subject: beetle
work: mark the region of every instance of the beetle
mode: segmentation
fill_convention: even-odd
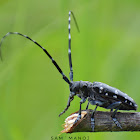
[[[62,76],[64,80],[68,83],[70,91],[70,92],[67,105],[63,112],[62,112],[58,115],[60,116],[66,112],[70,106],[71,101],[74,99],[74,96],[79,96],[77,97],[81,98],[80,103],[79,115],[78,116],[74,123],[75,123],[81,119],[81,106],[87,99],[88,101],[88,103],[86,109],[87,111],[89,104],[93,105],[97,105],[96,106],[91,116],[91,128],[93,132],[94,130],[95,124],[94,115],[98,106],[101,107],[108,109],[110,109],[112,112],[112,116],[111,114],[112,119],[117,126],[117,127],[122,128],[120,124],[115,116],[117,111],[120,110],[137,110],[137,105],[134,100],[125,93],[116,88],[110,86],[104,83],[100,82],[92,82],[94,83],[87,81],[73,81],[73,69],[72,65],[71,48],[71,28],[70,24],[71,20],[71,14],[73,18],[76,26],[79,32],[79,28],[75,17],[72,11],[69,11],[68,26],[68,38],[69,36],[68,43],[69,44],[68,51],[69,63],[70,71],[69,75],[70,77],[70,81],[68,78],[63,72],[57,63],[45,48],[44,48],[38,43],[34,40],[27,36],[17,32],[8,32],[2,39],[0,43],[0,49],[4,39],[9,35],[14,34],[19,35],[28,39],[34,43],[42,49],[51,60],[54,65]],[[113,111],[114,108],[114,113]]]

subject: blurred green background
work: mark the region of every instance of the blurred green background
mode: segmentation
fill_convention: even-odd
[[[9,31],[16,31],[27,35],[38,42],[48,50],[48,51],[58,63],[66,75],[69,76],[68,51],[68,11],[72,10],[76,17],[80,29],[80,33],[78,33],[73,21],[71,23],[72,28],[71,32],[72,40],[72,56],[75,81],[83,80],[88,81],[98,81],[106,83],[125,92],[136,101],[139,107],[140,105],[140,22],[140,0],[105,0],[58,0],[26,0],[22,1],[18,0],[0,0],[0,39]],[[44,52],[34,44],[25,38],[16,35],[12,35],[6,38],[2,46],[2,51],[3,61],[0,62],[0,140],[46,140],[59,139],[58,135],[63,128],[61,126],[64,122],[65,118],[79,109],[79,103],[80,99],[78,97],[72,102],[71,106],[67,112],[59,118],[58,115],[66,106],[69,93],[69,87],[58,72]],[[140,136],[140,132],[107,132],[105,133],[85,133],[65,134],[59,135],[65,140],[69,139],[69,136],[78,138],[79,136],[97,140],[129,140],[133,139],[137,140]],[[85,109],[86,103],[82,105],[82,109]],[[104,110],[106,109],[98,108],[98,110]],[[89,107],[93,109],[94,105]]]

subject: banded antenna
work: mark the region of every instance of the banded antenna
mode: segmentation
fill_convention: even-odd
[[[1,47],[3,42],[6,37],[12,34],[14,34],[19,35],[28,39],[34,43],[42,49],[51,60],[54,65],[62,76],[65,81],[70,85],[71,83],[69,79],[67,77],[63,72],[57,63],[49,53],[47,50],[34,40],[29,37],[26,35],[20,34],[22,33],[14,32],[9,32],[1,39],[0,46],[0,56],[2,60],[1,49]],[[70,28],[70,15],[72,14],[74,20],[77,28],[79,32],[79,29],[74,15],[73,12],[70,11],[69,14],[69,56],[70,70],[70,76],[71,74],[70,78],[72,82],[73,80],[73,72],[72,68],[71,53],[71,43]]]
[[[73,72],[72,63],[71,50],[71,28],[70,24],[71,20],[71,16],[70,18],[71,14],[72,14],[75,24],[77,28],[78,32],[80,32],[76,19],[72,11],[69,11],[69,14],[68,25],[69,39],[69,46],[68,50],[69,62],[70,71],[69,76],[70,76],[70,80],[73,81]]]
[[[28,39],[34,43],[42,49],[47,55],[51,60],[54,65],[62,76],[65,81],[70,85],[71,83],[67,77],[65,75],[57,63],[48,52],[45,48],[44,48],[38,43],[37,42],[26,35],[20,34],[22,33],[14,32],[8,32],[1,40],[0,44],[0,48],[1,50],[1,46],[2,44],[4,39],[8,36],[12,34],[14,34],[22,36]]]
[[[70,75],[70,80],[73,81],[73,71],[72,64],[71,49],[71,28],[70,24],[71,20],[71,14],[72,14],[75,24],[77,28],[78,32],[80,32],[76,19],[72,11],[69,11],[68,25],[68,29],[69,35],[68,34],[69,38],[69,43],[68,41],[69,45],[68,51],[69,63],[70,70],[69,77]],[[74,93],[70,91],[70,93],[67,104],[66,108],[59,114],[59,117],[67,111],[70,106],[70,102],[74,99],[75,94]]]

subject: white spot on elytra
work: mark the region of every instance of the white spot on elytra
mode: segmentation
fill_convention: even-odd
[[[103,87],[100,87],[99,93],[102,93],[103,89]]]
[[[125,100],[125,103],[127,103],[127,100]]]
[[[108,93],[105,93],[106,96],[108,96]]]
[[[117,96],[115,95],[112,97],[117,98]]]
[[[132,102],[130,102],[130,105],[132,105]]]
[[[115,90],[115,94],[118,94],[118,90]]]

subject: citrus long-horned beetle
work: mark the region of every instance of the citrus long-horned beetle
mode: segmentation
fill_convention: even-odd
[[[91,127],[93,132],[94,130],[95,123],[94,119],[94,115],[96,110],[98,106],[108,109],[111,109],[112,112],[114,108],[114,111],[111,116],[115,124],[120,128],[122,128],[120,124],[117,120],[115,116],[117,110],[137,110],[137,105],[131,97],[130,97],[125,93],[121,91],[116,88],[110,86],[106,84],[99,82],[93,82],[93,83],[86,81],[78,81],[74,82],[73,79],[73,70],[72,66],[71,49],[71,32],[70,34],[71,28],[70,24],[71,20],[71,15],[72,15],[76,25],[77,28],[79,32],[79,30],[76,19],[72,11],[69,11],[68,27],[69,35],[69,43],[68,54],[69,58],[70,74],[70,81],[65,75],[57,63],[48,52],[48,51],[39,44],[34,40],[27,36],[17,32],[8,32],[2,39],[0,43],[0,48],[5,37],[9,36],[7,35],[16,34],[22,36],[28,39],[33,42],[42,49],[51,60],[54,65],[60,73],[65,81],[69,84],[70,93],[67,105],[63,112],[62,112],[58,115],[60,116],[67,111],[70,105],[70,103],[74,98],[75,94],[76,95],[80,98],[81,98],[80,105],[79,114],[75,122],[76,123],[81,117],[81,105],[87,100],[88,100],[88,104],[86,108],[87,110],[88,108],[89,103],[96,106],[92,114],[91,119]]]

